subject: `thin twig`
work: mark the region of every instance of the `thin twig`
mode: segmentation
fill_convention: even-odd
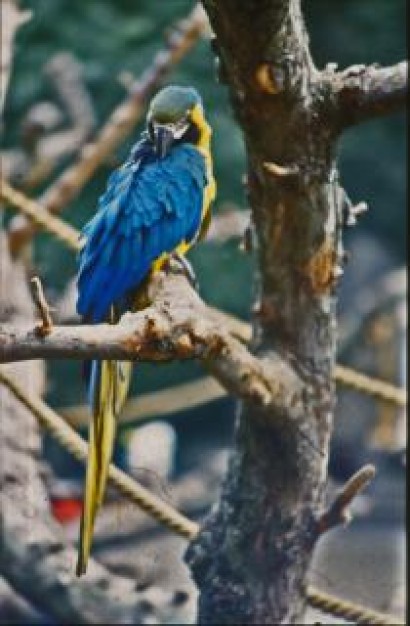
[[[351,515],[349,507],[353,500],[370,482],[374,477],[376,473],[375,465],[367,464],[355,473],[346,483],[336,497],[328,509],[323,513],[319,519],[317,529],[317,535],[318,537],[337,525],[350,523],[351,519]]]
[[[33,299],[37,307],[41,317],[41,322],[36,326],[35,331],[39,336],[44,337],[50,333],[53,327],[53,323],[49,306],[46,300],[42,286],[41,280],[37,275],[30,280],[32,291]]]

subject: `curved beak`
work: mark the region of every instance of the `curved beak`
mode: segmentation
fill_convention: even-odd
[[[170,125],[164,125],[158,124],[154,126],[154,142],[156,151],[160,158],[166,157],[169,152],[175,138],[174,133],[174,128]]]

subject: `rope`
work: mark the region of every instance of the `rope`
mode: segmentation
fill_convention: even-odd
[[[337,617],[341,617],[347,621],[352,621],[358,624],[367,624],[373,626],[384,625],[397,626],[402,623],[397,621],[397,617],[391,616],[374,611],[353,602],[347,601],[320,591],[310,585],[306,592],[306,597],[309,605],[320,610],[325,613],[331,614]]]
[[[152,393],[141,394],[135,397],[128,398],[121,413],[120,420],[122,425],[129,423],[143,422],[171,415],[179,414],[183,411],[193,409],[226,396],[227,392],[213,376],[204,376],[194,381],[165,388]],[[85,404],[59,407],[59,413],[71,426],[78,427],[86,425],[89,419],[89,407]],[[380,384],[388,390],[383,390],[383,400],[387,398],[387,393],[394,393],[390,401],[397,404],[405,402],[405,392],[376,379],[365,378],[373,385]],[[357,375],[363,377],[352,370],[347,369],[349,376]],[[357,389],[356,384],[351,386]]]
[[[334,375],[335,380],[341,384],[356,389],[356,390],[397,405],[398,406],[406,406],[407,402],[407,394],[406,390],[395,386],[389,383],[366,375],[344,366],[338,364],[335,368]]]
[[[185,539],[192,540],[198,535],[200,527],[197,523],[190,520],[171,506],[153,494],[114,465],[110,464],[108,478],[123,494],[127,496],[138,506],[157,521]],[[88,444],[50,407],[39,398],[28,396],[15,380],[6,373],[3,368],[0,368],[0,382],[9,389],[18,400],[35,416],[39,423],[49,431],[52,436],[76,458],[82,462],[86,462],[88,454]],[[330,614],[347,619],[354,620],[359,624],[372,624],[376,626],[380,624],[398,624],[397,619],[392,617],[375,612],[366,608],[324,593],[312,587],[308,587],[306,594],[308,604]]]
[[[179,513],[172,507],[135,481],[111,463],[108,476],[113,484],[143,510],[159,522],[183,537],[190,539],[198,533],[198,525]],[[26,408],[30,410],[42,426],[46,428],[57,441],[81,462],[86,462],[88,454],[88,445],[85,440],[74,431],[61,417],[39,398],[28,396],[14,379],[5,373],[4,369],[0,368],[0,380]]]
[[[406,406],[407,402],[407,394],[406,390],[387,382],[361,373],[351,368],[337,364],[335,367],[333,375],[335,381],[340,384],[354,389],[360,392],[365,393],[385,402],[391,403],[400,406]],[[217,318],[228,326],[231,333],[239,340],[248,343],[251,338],[251,325],[225,312],[209,307],[210,311],[214,311]]]

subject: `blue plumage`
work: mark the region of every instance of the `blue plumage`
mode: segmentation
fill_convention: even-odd
[[[164,253],[177,252],[184,255],[198,236],[203,237],[209,224],[210,209],[215,193],[210,146],[211,130],[205,118],[200,96],[194,89],[169,85],[162,89],[152,100],[147,113],[146,128],[141,139],[132,149],[128,161],[110,176],[105,192],[100,198],[97,212],[83,229],[84,244],[79,255],[78,292],[77,309],[87,323],[98,323],[105,320],[115,323],[122,312],[132,305],[143,308],[145,300],[141,283],[150,271],[159,271]],[[79,549],[76,571],[79,576],[85,573],[92,543],[92,537],[97,513],[102,503],[114,446],[118,418],[127,396],[132,374],[132,362],[106,359],[86,362],[84,371],[92,417],[89,429],[89,444],[83,508],[80,528]]]
[[[204,187],[207,183],[204,157],[192,144],[176,144],[165,158],[159,160],[149,140],[145,137],[132,149],[130,159],[110,176],[105,193],[100,197],[98,211],[82,231],[86,241],[80,253],[79,266],[77,312],[92,322],[97,323],[105,320],[112,304],[121,304],[128,291],[137,287],[148,273],[151,265],[162,253],[172,251],[183,241],[190,242],[200,229]]]

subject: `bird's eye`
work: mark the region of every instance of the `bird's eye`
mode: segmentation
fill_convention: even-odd
[[[184,136],[190,125],[190,122],[187,116],[184,117],[177,121],[174,125],[174,138],[178,140],[182,138]]]
[[[177,129],[186,128],[189,123],[189,118],[188,114],[187,114],[176,123],[176,125]]]

